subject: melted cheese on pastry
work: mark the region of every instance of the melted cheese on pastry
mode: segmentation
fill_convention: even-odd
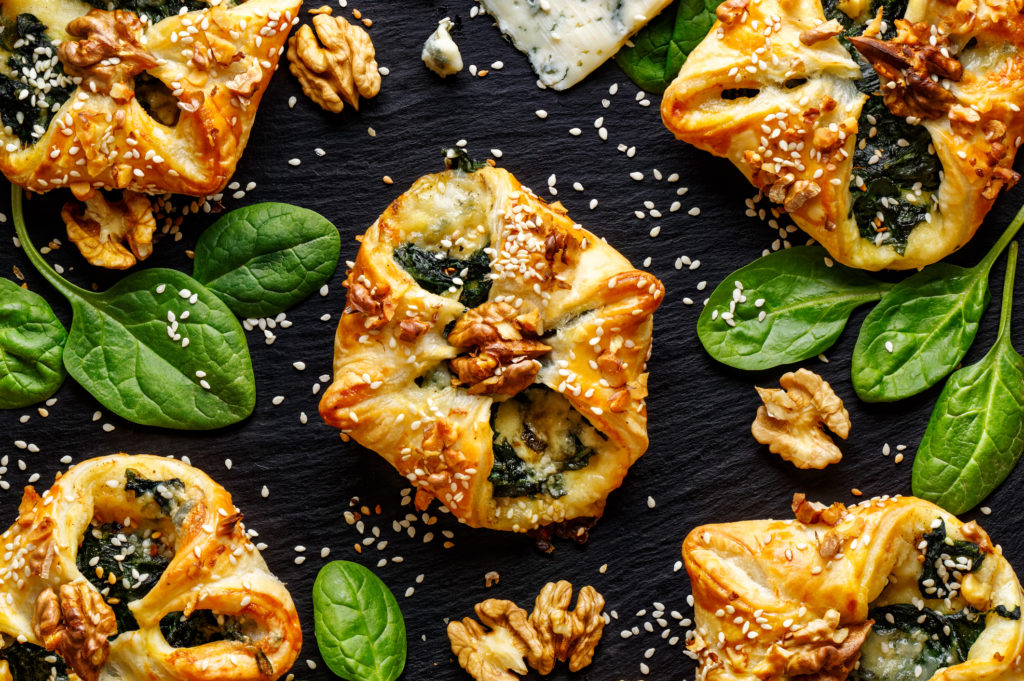
[[[124,189],[147,193],[178,193],[203,196],[219,192],[227,184],[246,145],[260,101],[274,71],[301,2],[297,0],[250,0],[236,4],[217,2],[205,9],[175,15],[153,24],[145,20],[138,29],[109,28],[118,22],[125,25],[124,13],[102,11],[72,0],[11,0],[0,5],[3,22],[12,27],[20,15],[33,14],[47,26],[46,36],[53,44],[41,44],[36,58],[45,61],[47,81],[41,91],[27,89],[33,80],[44,78],[28,65],[18,73],[5,71],[33,102],[40,92],[53,92],[54,85],[71,88],[70,96],[60,101],[45,127],[37,125],[29,138],[18,134],[7,115],[0,129],[0,170],[11,181],[39,193],[60,187],[70,187],[81,200],[89,197],[97,189]],[[95,47],[94,38],[104,31],[119,35],[100,67],[88,67],[77,86],[69,80],[72,69],[57,52],[78,40],[84,53]],[[70,21],[87,14],[96,19],[85,35],[71,36],[66,31]]]
[[[650,348],[652,315],[663,297],[663,285],[651,275],[635,269],[606,243],[570,220],[560,204],[547,205],[503,170],[485,167],[473,172],[451,171],[422,178],[391,205],[363,237],[358,257],[347,279],[348,302],[335,336],[334,378],[319,407],[324,420],[383,456],[417,487],[417,504],[423,508],[435,497],[467,524],[521,532],[570,519],[600,517],[607,495],[620,484],[629,467],[646,449],[645,364]],[[475,343],[452,345],[455,338],[475,335]],[[492,318],[490,323],[467,324],[475,316]]]
[[[154,679],[189,681],[264,681],[281,677],[298,657],[302,638],[297,612],[286,587],[271,573],[249,538],[227,491],[197,469],[170,458],[121,454],[84,461],[68,470],[41,496],[28,486],[15,524],[1,536],[7,548],[0,558],[0,660],[0,680],[11,681],[11,670],[49,657],[53,667],[66,667],[72,681],[150,681]],[[117,617],[117,630],[104,651],[97,669],[76,659],[81,643],[63,649],[58,637],[47,640],[39,603],[73,585],[102,598],[102,605],[81,606],[81,613],[94,625],[108,616]],[[104,643],[107,637],[98,635],[91,643]],[[61,651],[47,653],[44,646]],[[42,665],[48,675],[51,663]]]
[[[837,504],[819,516],[796,520],[759,520],[698,527],[684,540],[683,555],[693,588],[696,627],[687,644],[700,663],[698,678],[707,681],[797,680],[810,678],[879,681],[904,678],[925,681],[1012,681],[1024,675],[1024,620],[1020,619],[1024,594],[1011,566],[976,523],[964,523],[931,503],[910,497],[872,499],[849,509]]]
[[[950,4],[938,0],[911,0],[905,15],[910,27],[931,33],[931,42],[964,67],[960,81],[942,81],[953,98],[941,105],[915,92],[908,100],[941,109],[922,117],[895,115],[882,102],[872,68],[858,55],[849,53],[827,24],[820,0],[729,0],[719,10],[720,20],[690,56],[662,100],[662,120],[678,138],[732,161],[759,190],[842,263],[871,270],[918,268],[937,261],[965,244],[978,228],[1000,190],[1017,182],[1011,165],[1024,133],[1024,15],[997,0]],[[882,23],[871,22],[881,4],[839,3],[858,17],[837,16],[851,36],[881,30],[891,49],[901,50],[907,39],[892,29],[896,16],[882,15]]]

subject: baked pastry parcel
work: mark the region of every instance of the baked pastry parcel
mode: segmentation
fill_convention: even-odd
[[[301,644],[301,630],[294,604],[284,585],[272,575],[246,533],[228,492],[200,471],[179,461],[155,456],[119,454],[85,461],[69,469],[42,495],[27,486],[16,523],[2,535],[4,551],[0,558],[0,681],[63,679],[70,681],[235,680],[269,680],[280,678],[296,660]]]
[[[1024,19],[1019,2],[996,0],[917,0],[890,2],[879,0],[728,0],[718,8],[718,21],[686,62],[662,100],[662,120],[678,138],[732,161],[767,198],[842,263],[871,270],[918,268],[938,260],[967,243],[1001,192],[1020,179],[1011,167],[1024,130]]]
[[[560,203],[547,205],[504,170],[486,166],[473,171],[455,169],[421,178],[368,229],[347,280],[347,304],[335,336],[334,378],[319,406],[324,420],[385,458],[416,487],[416,505],[424,509],[435,497],[468,525],[521,532],[564,521],[601,516],[607,495],[620,485],[630,466],[646,450],[646,363],[651,347],[652,314],[663,298],[663,285],[651,274],[637,270],[611,246],[573,222]]]
[[[698,527],[687,536],[682,551],[693,588],[696,629],[686,645],[699,661],[698,680],[719,681],[790,679],[805,681],[1013,681],[1024,678],[1024,623],[1021,619],[1022,589],[1010,565],[976,522],[965,523],[931,503],[912,497],[876,498],[849,508],[837,503],[827,508],[796,494],[793,504],[797,520],[759,520]]]
[[[248,139],[258,105],[277,64],[301,2],[297,0],[168,0],[164,2],[133,0],[109,4],[133,9],[108,10],[105,0],[4,0],[0,8],[3,25],[0,72],[0,169],[10,181],[37,192],[68,186],[80,200],[89,199],[98,188],[147,193],[177,193],[202,196],[221,191],[231,177]]]

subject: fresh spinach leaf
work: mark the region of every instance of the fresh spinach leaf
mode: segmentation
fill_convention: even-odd
[[[24,407],[49,398],[62,384],[66,376],[62,358],[67,333],[49,305],[41,296],[20,287],[6,279],[0,278],[0,408],[7,409]]]
[[[1002,315],[996,343],[980,362],[957,370],[946,383],[933,411],[914,462],[912,481],[914,494],[937,504],[958,515],[977,505],[1005,479],[1016,465],[1024,449],[1024,358],[1013,348],[1010,333],[1013,287],[1017,258],[1017,245],[1015,241],[1010,245],[1002,302]]]
[[[861,399],[868,402],[884,402],[900,400],[924,391],[949,374],[961,361],[973,342],[980,318],[989,303],[988,275],[994,262],[1024,222],[1023,207],[999,240],[977,266],[965,268],[945,263],[933,265],[896,284],[867,316],[861,328],[853,353],[851,367],[854,388]]]
[[[356,563],[345,561],[333,561],[323,567],[316,578],[313,589],[315,633],[320,652],[328,666],[335,674],[348,681],[394,681],[401,673],[405,665],[407,648],[405,623],[396,599],[384,583],[368,569]]]
[[[472,253],[466,260],[449,256],[437,257],[437,253],[405,242],[394,250],[394,258],[424,290],[440,295],[451,292],[459,291],[459,301],[468,308],[474,308],[487,301],[492,284],[490,265],[490,257],[483,248]],[[456,283],[456,279],[460,280],[461,284]]]
[[[137,424],[179,429],[207,430],[222,427],[245,419],[255,407],[255,388],[252,365],[244,333],[236,317],[218,297],[190,276],[171,269],[151,269],[128,275],[104,293],[89,292],[67,282],[48,265],[31,243],[24,223],[21,189],[12,187],[12,205],[15,228],[28,257],[36,269],[72,304],[73,320],[64,351],[63,362],[69,374],[109,410]]]
[[[0,660],[7,662],[10,675],[14,681],[68,681],[69,677],[65,661],[57,653],[48,651],[41,647],[26,643],[13,643],[7,647],[0,649]]]
[[[237,316],[258,318],[275,315],[302,301],[328,281],[337,267],[340,253],[340,237],[337,228],[328,220],[314,211],[283,203],[260,203],[231,211],[219,219],[201,235],[195,247],[194,277],[224,301]]]
[[[740,369],[758,370],[800,361],[821,353],[835,342],[855,307],[879,299],[890,286],[862,272],[826,262],[827,252],[818,245],[778,251],[763,257],[731,274],[713,292],[698,321],[698,335],[706,351],[718,361]]]
[[[615,57],[616,63],[641,89],[662,94],[677,75],[690,52],[702,41],[716,21],[715,11],[722,0],[676,0],[632,37],[632,47],[623,47]]]

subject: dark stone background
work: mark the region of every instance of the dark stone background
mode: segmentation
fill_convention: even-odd
[[[559,579],[596,586],[619,617],[609,626],[592,665],[574,676],[561,664],[551,678],[639,679],[641,661],[650,665],[652,680],[692,677],[693,664],[659,635],[662,629],[650,616],[654,600],[689,617],[685,571],[673,572],[685,534],[697,524],[789,515],[792,492],[802,491],[819,500],[853,502],[852,487],[871,495],[909,493],[912,458],[940,388],[895,405],[868,405],[856,400],[848,375],[851,352],[866,309],[857,311],[825,364],[813,359],[802,363],[827,378],[848,406],[854,426],[841,463],[819,472],[801,472],[755,443],[748,430],[758,403],[753,384],[774,385],[787,367],[761,373],[735,372],[709,359],[698,343],[694,328],[704,296],[733,270],[757,257],[778,236],[771,227],[745,215],[743,200],[755,192],[730,164],[675,141],[660,123],[657,95],[646,108],[634,99],[638,89],[610,62],[569,92],[539,91],[525,57],[506,42],[486,15],[470,19],[470,0],[443,3],[361,0],[381,65],[390,69],[379,97],[339,116],[325,113],[303,97],[295,79],[283,68],[268,91],[236,179],[258,185],[241,200],[224,199],[226,209],[264,200],[288,201],[319,211],[336,223],[343,236],[342,260],[354,258],[357,236],[417,177],[442,168],[441,148],[466,139],[471,153],[484,158],[496,147],[504,152],[499,162],[547,199],[548,175],[556,174],[558,195],[575,219],[606,239],[639,266],[648,256],[668,292],[658,313],[650,382],[650,448],[615,494],[585,547],[562,542],[551,556],[539,553],[526,537],[462,527],[443,514],[432,528],[417,521],[415,539],[391,529],[412,507],[399,505],[404,481],[378,456],[340,440],[336,431],[320,423],[313,387],[319,375],[330,372],[334,326],[343,305],[344,266],[336,272],[327,297],[314,296],[287,313],[294,324],[268,347],[259,331],[248,334],[259,394],[255,413],[242,424],[211,433],[175,432],[134,426],[107,413],[93,423],[98,404],[70,379],[61,389],[47,419],[30,409],[0,412],[0,455],[10,456],[0,511],[12,523],[22,487],[32,472],[42,473],[41,489],[69,454],[77,461],[117,451],[187,456],[227,488],[268,547],[264,554],[272,570],[288,583],[304,623],[306,644],[294,671],[298,679],[331,680],[314,644],[310,592],[326,545],[332,558],[357,560],[374,569],[395,593],[407,618],[409,650],[405,679],[469,679],[452,661],[445,632],[446,618],[471,615],[473,604],[487,597],[511,598],[527,609],[545,581]],[[88,267],[66,239],[58,210],[67,195],[56,193],[32,199],[28,215],[37,246],[59,236],[66,246],[47,259],[63,264],[73,282],[106,287],[120,276]],[[987,500],[994,513],[982,522],[1017,566],[1024,566],[1024,532],[1020,531],[1022,468]],[[422,43],[445,14],[461,20],[456,35],[468,69],[444,82],[425,69],[419,58]],[[1024,196],[1022,187],[1001,198],[973,241],[951,261],[973,265],[996,239]],[[212,217],[187,216],[180,243],[164,238],[146,265],[192,269],[185,253]],[[5,221],[0,271],[9,278],[16,264],[69,324],[69,307],[32,269],[23,253],[11,247],[12,223]],[[352,550],[361,537],[342,517],[353,496],[382,512],[365,522],[379,527],[386,549]],[[966,362],[975,362],[991,346],[998,322],[998,302],[992,303]],[[898,465],[881,454],[884,443],[907,445],[907,460]],[[648,199],[665,214],[661,220],[634,218]],[[469,63],[485,69],[499,59],[506,65],[481,79],[468,74]],[[680,212],[668,213],[677,186],[689,187]],[[703,263],[697,271],[673,267],[683,254]],[[654,181],[651,169],[682,176],[678,184]],[[485,590],[484,575],[492,569],[501,573],[500,585]],[[603,115],[610,140],[600,141],[593,120]],[[998,300],[1004,262],[993,271],[992,290]],[[1017,347],[1024,350],[1024,320],[1013,325]],[[14,439],[38,444],[38,454],[14,448]],[[454,549],[443,549],[441,529],[454,531]],[[305,564],[294,564],[296,544],[307,546]],[[642,635],[623,640],[619,631],[635,626]],[[634,159],[617,150],[619,144],[637,147]],[[405,559],[377,570],[379,557]],[[666,615],[674,637],[685,629]],[[1024,301],[1024,277],[1017,278],[1017,297]],[[645,173],[642,183],[629,178],[632,170]],[[9,216],[6,185],[0,209]],[[648,231],[657,223],[663,231],[653,240]],[[304,373],[291,367],[297,359],[307,363]],[[423,544],[427,529],[438,537]]]

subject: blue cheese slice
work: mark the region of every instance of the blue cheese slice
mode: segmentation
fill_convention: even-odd
[[[500,30],[511,38],[516,47],[527,55],[542,84],[556,90],[563,90],[575,85],[616,53],[632,35],[658,14],[672,0],[481,0],[484,7],[497,20]]]

